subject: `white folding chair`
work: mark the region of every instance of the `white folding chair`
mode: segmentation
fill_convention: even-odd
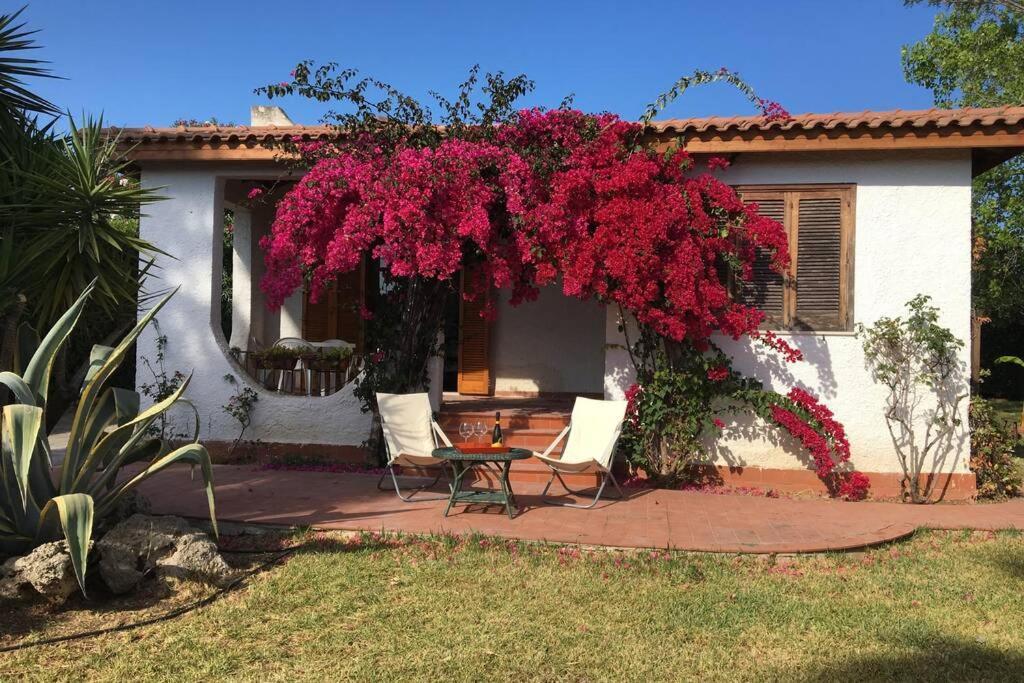
[[[378,489],[385,490],[381,484],[390,472],[396,494],[402,500],[408,503],[417,492],[435,485],[445,473],[446,461],[432,456],[433,450],[439,447],[439,441],[449,448],[453,445],[433,418],[428,393],[404,394],[377,393],[376,395],[388,460],[385,472],[378,482]],[[394,465],[417,467],[440,467],[441,471],[430,484],[414,488],[408,496],[403,496],[394,471]],[[434,498],[422,498],[417,500],[448,499],[447,495]]]
[[[611,470],[616,445],[621,432],[627,405],[627,401],[606,401],[577,397],[575,402],[569,423],[543,453],[533,453],[552,470],[552,474],[541,494],[542,500],[548,504],[587,509],[595,507],[603,492],[606,484],[610,479],[621,499],[624,495]],[[562,477],[562,473],[579,473],[595,470],[599,473],[600,483],[593,501],[586,505],[560,502],[544,498],[556,476],[566,491],[575,495],[584,494],[568,487]],[[561,457],[552,457],[552,452],[563,439],[567,439]]]

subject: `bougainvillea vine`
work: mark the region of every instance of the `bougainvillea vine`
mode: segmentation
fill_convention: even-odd
[[[727,387],[735,374],[726,361],[707,366],[698,356],[713,350],[712,335],[747,336],[796,363],[802,354],[777,335],[759,329],[765,314],[732,296],[734,282],[750,280],[757,254],[768,254],[779,272],[788,266],[787,236],[781,224],[762,215],[713,173],[728,166],[726,159],[712,158],[701,167],[679,144],[645,144],[645,124],[625,121],[612,114],[591,115],[570,108],[513,110],[510,102],[533,86],[522,77],[487,76],[491,103],[472,115],[468,96],[477,78],[475,69],[455,102],[439,99],[448,114],[439,128],[417,102],[370,78],[349,86],[353,73],[302,64],[292,74],[293,81],[261,90],[272,97],[295,92],[323,101],[334,99],[357,104],[357,113],[342,119],[343,131],[334,141],[299,144],[292,150],[306,174],[281,199],[270,234],[261,241],[267,267],[261,285],[271,306],[277,306],[306,283],[315,302],[332,280],[359,267],[365,257],[375,260],[388,277],[418,282],[453,282],[459,273],[473,273],[462,283],[462,295],[471,301],[496,288],[507,292],[512,305],[535,299],[540,287],[559,283],[564,295],[618,306],[661,340],[694,350],[700,381]],[[772,407],[771,418],[795,436],[811,454],[821,477],[831,475],[830,463],[849,460],[849,443],[829,411],[808,393],[796,390]],[[741,88],[769,120],[789,117],[780,104],[760,99],[734,74],[722,69],[682,79],[652,107],[669,102],[689,86],[723,79]],[[368,86],[383,90],[386,99],[371,104],[363,93]],[[369,360],[382,363],[388,354],[378,348]],[[721,420],[699,419],[720,430]],[[420,332],[427,345],[437,333]],[[376,321],[374,311],[364,310],[363,318]],[[494,315],[489,302],[482,315]]]

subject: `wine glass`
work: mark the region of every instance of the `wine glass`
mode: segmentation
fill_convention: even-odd
[[[475,426],[474,432],[482,441],[484,436],[487,432],[487,428],[483,421],[478,421]]]
[[[463,442],[467,442],[473,435],[474,431],[474,427],[470,423],[462,422],[459,426],[459,433],[463,440]]]

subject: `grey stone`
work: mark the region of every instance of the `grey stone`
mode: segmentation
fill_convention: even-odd
[[[42,544],[24,556],[10,558],[0,566],[0,595],[9,598],[22,598],[29,597],[34,593],[54,601],[63,601],[79,589],[66,543],[62,540]]]
[[[109,531],[98,543],[100,576],[114,593],[124,593],[133,589],[149,574],[165,577],[199,580],[219,585],[231,579],[232,571],[220,555],[215,544],[207,535],[192,528],[186,520],[171,516],[152,517],[136,513]]]

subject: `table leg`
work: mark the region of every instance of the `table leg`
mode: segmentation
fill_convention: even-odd
[[[514,498],[509,481],[509,474],[511,461],[505,461],[501,469],[501,475],[499,479],[503,495],[505,498],[505,507],[506,511],[511,521],[517,511],[514,505]]]
[[[453,472],[454,476],[452,483],[451,494],[443,516],[447,517],[450,510],[458,494],[461,490],[462,483],[464,476],[469,469],[466,463],[458,461],[452,461]]]

